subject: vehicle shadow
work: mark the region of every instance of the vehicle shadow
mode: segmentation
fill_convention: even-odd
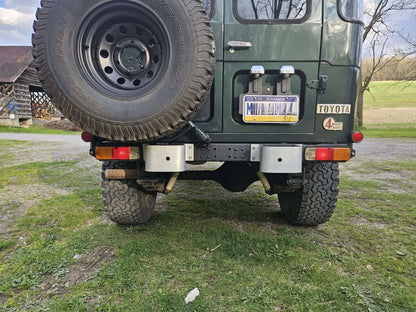
[[[265,193],[260,183],[254,183],[244,192],[233,193],[222,188],[218,183],[211,181],[179,181],[173,191],[169,195],[160,197],[157,202],[156,209],[156,213],[167,214],[172,218],[191,218],[195,220],[212,219],[220,220],[228,222],[237,222],[282,225],[289,225],[282,215],[279,205],[277,195],[270,196]]]

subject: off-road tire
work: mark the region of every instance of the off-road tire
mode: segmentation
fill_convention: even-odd
[[[149,193],[141,189],[135,180],[131,179],[119,180],[109,180],[104,178],[104,173],[106,169],[132,169],[138,166],[134,163],[125,161],[108,161],[103,163],[102,192],[106,214],[115,223],[123,225],[134,225],[146,223],[150,218],[154,210],[156,199],[156,192]]]
[[[41,7],[37,10],[32,39],[35,66],[44,89],[58,109],[75,124],[97,136],[114,140],[129,141],[149,141],[165,137],[186,125],[196,114],[203,104],[213,82],[215,58],[215,45],[213,32],[206,12],[199,0],[131,0],[127,1],[85,0],[60,1],[56,0],[41,0]]]
[[[282,192],[278,194],[279,201],[282,212],[286,220],[291,223],[296,225],[311,226],[322,224],[329,220],[333,213],[336,205],[338,192],[339,180],[339,174],[338,163],[328,162],[308,162],[304,168],[304,183],[302,188],[292,192]]]

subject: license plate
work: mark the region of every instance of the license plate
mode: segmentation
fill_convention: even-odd
[[[288,96],[260,95],[245,95],[243,99],[244,110],[243,117],[243,121],[247,123],[294,123],[298,122],[299,116],[299,96],[293,95]]]

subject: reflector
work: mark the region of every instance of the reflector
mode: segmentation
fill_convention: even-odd
[[[83,133],[82,131],[81,137],[83,141],[88,143],[91,142],[91,134],[89,132],[85,131]]]
[[[358,131],[359,132],[355,132],[352,134],[352,138],[353,142],[358,143],[360,143],[363,139],[364,138],[363,133],[362,133]]]

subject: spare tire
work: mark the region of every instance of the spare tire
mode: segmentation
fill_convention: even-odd
[[[37,19],[34,24],[33,53],[38,74],[44,88],[57,108],[75,124],[97,136],[122,141],[148,141],[164,137],[181,128],[193,117],[202,105],[210,88],[213,79],[215,59],[215,49],[214,38],[207,14],[199,0],[127,0],[119,1],[97,0],[73,0],[69,1],[49,0],[42,0],[36,15]]]

